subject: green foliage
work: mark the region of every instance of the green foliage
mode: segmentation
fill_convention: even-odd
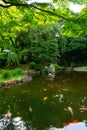
[[[27,48],[22,49],[19,53],[20,57],[21,55],[21,60],[25,63],[29,63],[30,57],[29,59],[30,55],[30,50]],[[25,47],[26,47],[26,46],[25,45]]]
[[[38,70],[42,70],[44,67],[44,65],[40,64],[36,64],[36,65],[35,69]]]
[[[7,62],[8,67],[9,65],[18,66],[20,65],[21,55],[18,54],[14,52],[10,52],[8,53]]]
[[[52,64],[55,68],[56,69],[60,69],[62,67],[60,65],[56,64]]]
[[[11,77],[11,73],[8,71],[4,71],[2,74],[2,78],[7,79]]]
[[[35,69],[36,65],[36,63],[32,61],[32,62],[29,63],[29,67],[32,69]]]
[[[23,75],[22,70],[19,68],[16,69],[11,71],[11,74],[12,76]]]
[[[38,64],[32,61],[32,62],[29,63],[30,70],[31,69],[42,70],[42,68],[45,66],[41,64]]]
[[[70,51],[73,49],[80,48],[84,46],[84,48],[86,48],[86,44],[85,43],[81,44],[79,42],[72,40],[67,39],[67,37],[72,38],[70,37],[74,38],[83,39],[84,37],[87,33],[87,4],[86,6],[87,1],[85,0],[53,0],[50,4],[46,3],[46,4],[36,2],[30,5],[28,5],[26,0],[5,0],[4,2],[6,1],[5,6],[10,4],[12,6],[8,8],[4,8],[0,7],[0,55],[0,59],[2,60],[6,60],[7,65],[10,65],[17,66],[21,63],[28,63],[32,61],[36,62],[34,63],[52,62],[57,59],[58,61],[59,53],[59,48],[62,53],[65,53],[66,51]],[[69,10],[69,2],[77,3],[82,4],[82,3],[86,5],[84,9],[79,13],[75,13]],[[11,51],[7,54],[3,54],[3,50],[8,48]],[[58,40],[55,36],[56,33],[60,34]],[[56,24],[53,23],[57,22],[56,23]],[[21,4],[22,6],[19,5]]]
[[[7,55],[4,53],[0,52],[0,59],[4,60],[4,58],[5,60]]]
[[[21,69],[19,68],[15,68],[17,69],[10,69],[12,70],[6,69],[8,70],[4,69],[6,70],[0,70],[0,82],[3,82],[9,79],[15,78],[24,77],[24,74],[23,74]]]
[[[24,59],[24,55],[26,57],[26,59],[25,57],[26,61],[33,61],[37,63],[43,63],[45,61],[49,62],[53,62],[59,55],[57,54],[59,53],[58,50],[57,38],[55,36],[56,32],[55,30],[55,26],[53,25],[43,25],[45,26],[40,26],[33,28],[34,27],[30,28],[29,26],[28,31],[29,32],[24,33],[26,32],[21,32],[17,38],[16,41],[17,41],[16,44],[19,49],[20,49],[20,53]]]

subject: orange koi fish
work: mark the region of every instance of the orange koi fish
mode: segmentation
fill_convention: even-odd
[[[74,124],[79,122],[78,121],[77,119],[75,120],[71,121],[73,122],[68,122],[64,123],[64,126],[66,126],[70,124]]]
[[[9,111],[8,110],[5,114],[5,117],[10,117],[11,116],[11,112]]]

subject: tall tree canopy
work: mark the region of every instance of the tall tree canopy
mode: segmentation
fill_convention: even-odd
[[[7,8],[7,10],[5,9],[5,18],[7,14],[10,17],[14,16],[14,11],[12,14],[11,11],[15,8],[13,7],[17,7],[14,9],[18,11],[20,16],[19,18],[22,18],[18,21],[22,20],[23,22],[26,21],[31,24],[33,24],[37,25],[39,22],[39,24],[43,24],[52,23],[56,21],[60,22],[62,25],[61,24],[62,28],[63,26],[62,33],[69,35],[75,34],[74,35],[75,37],[78,33],[79,37],[81,35],[83,35],[87,32],[84,30],[87,30],[86,25],[87,27],[87,13],[86,15],[87,7],[87,1],[85,0],[54,0],[50,3],[41,3],[33,2],[30,0],[1,0],[0,3],[1,8],[2,10],[0,11],[3,16],[3,8],[6,8]],[[81,4],[85,4],[85,8],[79,13],[75,13],[70,10],[69,7],[70,2]],[[6,12],[8,12],[8,8],[9,8],[9,10],[10,14]],[[18,17],[17,14],[16,17]],[[17,10],[21,10],[19,11]]]
[[[21,32],[28,32],[28,28],[31,26],[35,26],[47,24],[52,24],[57,23],[57,25],[55,29],[55,31],[57,35],[60,39],[67,35],[69,37],[79,38],[80,37],[86,37],[87,33],[87,0],[53,0],[52,2],[48,3],[43,3],[33,2],[30,0],[0,0],[0,52],[4,51],[2,50],[8,49],[12,51],[10,52],[17,52],[16,48],[14,47],[17,41],[16,40],[18,36],[19,36]],[[76,13],[70,10],[69,6],[70,2],[76,4],[76,3],[81,5],[83,4],[85,5],[81,12]],[[62,45],[66,40],[63,39],[62,41]],[[64,49],[64,45],[62,49],[63,51]],[[16,59],[18,56],[15,55]],[[1,53],[0,54],[1,56]]]

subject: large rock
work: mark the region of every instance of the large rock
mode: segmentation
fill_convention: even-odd
[[[28,82],[32,80],[32,77],[31,76],[27,76],[23,78],[12,79],[4,82],[5,83],[0,83],[0,87],[2,87],[12,85],[16,85],[16,84]]]
[[[31,76],[27,76],[21,79],[22,83],[28,82],[32,80],[32,77]]]
[[[19,83],[21,82],[21,78],[16,78],[18,79],[13,79],[9,80],[4,83],[5,85],[5,86],[18,84]]]
[[[55,74],[49,73],[47,77],[47,79],[51,81],[54,80],[55,76]]]
[[[4,83],[0,83],[0,87],[3,87],[4,85]]]

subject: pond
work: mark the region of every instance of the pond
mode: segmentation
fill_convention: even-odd
[[[12,114],[12,117],[22,117],[22,118],[26,123],[26,125],[28,130],[45,130],[51,127],[52,126],[56,128],[63,128],[71,122],[85,122],[84,124],[86,123],[87,119],[87,74],[85,73],[71,73],[65,74],[67,73],[60,74],[59,72],[58,76],[57,74],[54,81],[48,81],[46,80],[42,77],[34,77],[32,81],[27,83],[14,86],[9,86],[4,88],[0,88],[0,112],[1,118],[3,113],[6,113],[9,108]],[[8,130],[12,130],[14,129],[9,127],[11,126],[9,126]],[[70,128],[66,130],[74,130]],[[80,130],[84,130],[86,129],[82,129]]]

